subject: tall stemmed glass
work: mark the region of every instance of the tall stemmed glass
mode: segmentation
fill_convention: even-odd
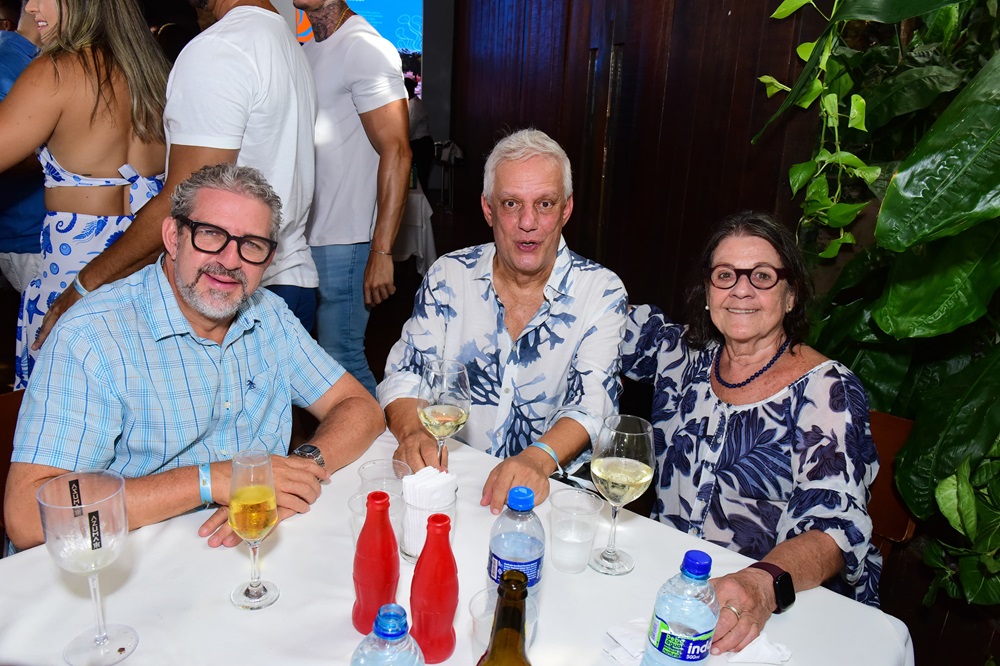
[[[454,360],[443,359],[429,361],[425,364],[421,379],[418,396],[418,415],[422,424],[437,441],[439,462],[445,440],[459,432],[468,419],[471,402],[471,392],[468,376],[464,364]]]
[[[86,632],[73,639],[65,648],[63,655],[68,664],[106,665],[121,662],[134,651],[138,642],[138,633],[127,625],[105,625],[97,572],[113,562],[122,551],[128,531],[123,477],[112,471],[69,472],[50,480],[40,487],[36,495],[39,506],[46,547],[57,564],[70,573],[87,575],[97,617],[96,631]]]
[[[260,543],[271,531],[277,522],[276,500],[270,454],[261,450],[247,450],[237,454],[232,461],[229,513],[229,525],[249,546],[251,557],[251,577],[249,582],[242,583],[233,590],[231,598],[235,606],[245,609],[253,610],[268,607],[279,598],[279,590],[274,583],[260,580],[258,561],[258,551]]]
[[[612,575],[623,575],[634,569],[633,558],[626,552],[616,549],[615,543],[618,514],[621,507],[641,496],[652,480],[654,461],[652,430],[650,423],[639,417],[624,415],[613,415],[605,419],[591,462],[591,476],[597,488],[612,506],[612,523],[607,548],[595,550],[590,563],[590,567],[601,573]]]

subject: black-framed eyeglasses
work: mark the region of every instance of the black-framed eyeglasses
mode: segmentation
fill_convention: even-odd
[[[175,219],[190,228],[192,246],[198,251],[210,254],[220,254],[231,241],[236,241],[239,256],[246,262],[257,265],[266,263],[278,245],[276,241],[263,237],[253,235],[237,236],[232,235],[223,228],[207,223],[193,220],[183,215],[174,215]]]
[[[787,269],[774,267],[769,264],[763,263],[750,268],[737,268],[728,264],[720,264],[713,267],[709,273],[709,279],[712,285],[720,289],[730,289],[734,287],[741,276],[746,276],[753,287],[762,290],[768,290],[774,287],[778,281],[787,277]]]

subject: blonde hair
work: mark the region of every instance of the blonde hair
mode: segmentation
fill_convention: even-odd
[[[91,118],[95,118],[102,100],[110,107],[115,100],[113,81],[118,74],[125,79],[130,94],[132,131],[144,143],[165,142],[162,118],[166,95],[166,85],[170,66],[151,33],[135,0],[59,0],[57,34],[43,45],[42,52],[58,64],[59,59],[69,56],[77,58],[93,81],[97,96]]]

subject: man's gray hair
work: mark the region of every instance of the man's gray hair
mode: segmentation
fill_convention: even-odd
[[[542,131],[530,128],[517,131],[501,139],[495,146],[487,159],[484,171],[483,196],[489,201],[493,196],[497,168],[502,163],[511,161],[520,162],[536,157],[543,157],[550,160],[560,168],[563,178],[563,194],[567,202],[572,193],[572,175],[570,161],[566,153],[559,144]]]
[[[280,198],[258,169],[229,163],[222,163],[216,165],[204,166],[176,187],[171,199],[171,216],[176,218],[180,215],[190,218],[194,208],[197,193],[203,189],[213,189],[251,197],[268,206],[271,212],[269,236],[272,240],[277,240],[277,234],[282,222]]]

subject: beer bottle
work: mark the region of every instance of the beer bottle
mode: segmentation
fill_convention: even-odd
[[[525,602],[528,592],[528,578],[522,571],[511,569],[502,573],[498,590],[498,596],[491,637],[487,650],[476,666],[530,666],[525,650]]]

